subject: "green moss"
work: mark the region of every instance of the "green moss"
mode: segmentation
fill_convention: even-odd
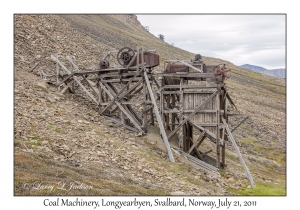
[[[55,128],[54,131],[57,132],[61,132],[61,128]]]
[[[231,191],[233,194],[238,195],[246,195],[253,196],[260,195],[267,196],[265,195],[281,196],[285,196],[286,194],[286,188],[284,184],[278,184],[262,182],[256,182],[256,188],[247,188],[233,189],[231,188],[227,190]]]

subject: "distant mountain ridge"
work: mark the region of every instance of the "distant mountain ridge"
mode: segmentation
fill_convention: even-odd
[[[240,67],[250,69],[250,70],[258,72],[272,76],[274,76],[280,78],[286,78],[286,70],[285,68],[275,69],[271,69],[269,70],[265,68],[258,66],[247,64],[243,64],[245,65],[241,65]]]

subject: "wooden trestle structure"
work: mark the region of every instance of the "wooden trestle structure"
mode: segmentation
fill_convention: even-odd
[[[178,152],[197,164],[213,171],[217,171],[225,166],[225,142],[229,140],[233,144],[252,187],[256,186],[237,146],[227,123],[229,114],[227,108],[229,103],[234,105],[227,92],[224,82],[226,75],[225,66],[206,66],[201,60],[187,61],[166,61],[164,73],[155,74],[151,70],[160,62],[158,56],[148,51],[130,49],[121,55],[123,60],[122,67],[110,68],[107,59],[110,52],[100,62],[100,68],[87,71],[80,70],[74,63],[70,57],[66,57],[70,64],[71,68],[67,68],[56,56],[50,55],[57,64],[57,85],[62,93],[67,90],[74,94],[80,87],[82,93],[88,96],[94,104],[98,105],[100,115],[125,128],[145,135],[149,124],[155,125],[154,115],[155,115],[170,161],[175,162],[169,142],[173,136],[178,135],[178,146],[179,150],[173,149],[173,151]],[[216,145],[210,150],[204,151],[202,147],[205,141],[209,141],[211,145]],[[152,89],[153,85],[157,86],[159,99],[155,99]],[[165,130],[170,130],[168,137]],[[124,55],[130,55],[128,60]],[[162,81],[159,85],[158,77]]]

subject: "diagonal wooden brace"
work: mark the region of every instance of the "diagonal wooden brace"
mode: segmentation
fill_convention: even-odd
[[[215,96],[220,92],[219,90],[214,93],[207,99],[193,112],[178,125],[180,126],[178,126],[169,134],[168,139],[169,141],[175,134],[183,125],[184,124],[190,119],[201,109]]]
[[[175,162],[175,160],[173,156],[173,154],[170,147],[166,133],[162,123],[161,117],[159,113],[157,105],[151,87],[146,71],[144,71],[144,76],[147,86],[150,97],[153,104],[155,113],[162,137],[168,154],[169,159],[171,162]]]
[[[120,92],[111,100],[113,101],[109,101],[111,102],[101,111],[100,115],[102,114],[116,102],[114,101],[118,101],[130,93],[139,85],[144,81],[142,80],[140,80],[140,81],[136,83],[136,84],[123,94],[121,94],[125,88],[123,88],[129,85],[130,82],[127,83],[128,85],[124,86]]]
[[[99,103],[95,97],[86,89],[78,79],[76,76],[73,76],[74,81],[78,84],[89,97],[98,105]],[[51,58],[59,64],[62,68],[62,69],[66,71],[69,75],[73,73],[65,67],[55,56],[51,55]]]
[[[193,148],[197,149],[204,140],[205,138],[205,132],[206,134],[205,130],[204,132],[200,134],[197,140],[191,147],[187,153],[189,154],[195,149]]]
[[[225,126],[225,128],[229,137],[230,140],[236,151],[236,153],[237,153],[241,163],[244,169],[248,179],[252,187],[255,188],[256,186],[250,173],[240,152],[238,147],[235,141],[231,132],[227,123],[226,124],[226,120],[222,117],[222,121]]]
[[[131,121],[138,130],[144,134],[145,134],[145,133],[138,124],[132,117],[125,109],[118,101],[115,101],[116,104],[119,108]],[[99,84],[101,87],[108,95],[111,99],[112,101],[114,97],[113,96],[101,82],[99,82]]]
[[[232,133],[243,123],[250,117],[248,116],[246,117],[237,125],[231,130],[231,134]]]

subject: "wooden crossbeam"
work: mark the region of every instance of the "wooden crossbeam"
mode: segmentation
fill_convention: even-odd
[[[241,163],[244,169],[248,179],[252,187],[253,188],[257,187],[256,186],[251,175],[249,171],[241,154],[237,145],[229,128],[228,124],[227,124],[225,119],[222,116],[222,121],[225,126],[225,128],[229,137],[230,140],[236,151],[236,153],[237,153]]]
[[[70,56],[66,56],[66,58],[72,65],[75,69],[77,71],[81,71],[76,64],[75,64]]]
[[[133,57],[127,66],[126,69],[128,69],[136,59],[138,54],[138,53],[139,52],[135,53],[134,57]],[[138,66],[138,63],[137,64]]]
[[[155,113],[159,126],[162,137],[168,154],[169,159],[171,162],[175,162],[175,160],[172,153],[168,140],[165,130],[163,126],[162,120],[160,115],[158,109],[153,93],[151,87],[146,71],[144,71],[144,76],[147,86],[149,94],[153,104]]]
[[[212,150],[211,148],[209,151],[202,153],[202,156],[204,156],[213,151]]]
[[[186,62],[181,60],[176,60],[179,62],[197,71],[201,73],[202,73],[204,72],[200,69],[187,63]]]
[[[130,120],[138,130],[144,134],[146,133],[144,132],[136,121],[125,109],[118,101],[115,101],[115,103],[120,110],[126,115],[129,120],[130,118]],[[110,91],[99,81],[99,84],[101,87],[107,94],[111,99],[112,101],[114,97]]]
[[[193,112],[180,123],[179,126],[178,126],[169,134],[168,139],[170,140],[175,134],[182,126],[185,123],[190,119],[201,109],[215,96],[219,93],[219,90],[214,93],[207,99]]]
[[[231,134],[232,133],[244,122],[250,117],[248,116],[246,117],[237,125],[231,130]]]
[[[57,86],[60,86],[73,76],[73,73],[70,74],[64,79],[59,83],[58,84]]]
[[[88,85],[94,94],[96,97],[97,95],[97,99],[99,97],[99,93],[96,92],[94,88],[93,86],[92,88],[92,86],[88,80],[89,79],[85,79],[87,78],[83,76],[82,79],[83,77],[83,79]]]
[[[66,85],[65,86],[63,89],[62,91],[61,89],[61,93],[64,93],[69,87],[70,89],[70,87],[74,82],[74,80],[70,82]]]
[[[78,79],[76,76],[73,76],[74,81],[78,84],[89,97],[98,105],[99,102],[97,100],[82,84]],[[55,56],[51,55],[51,58],[59,64],[63,70],[67,72],[69,75],[73,73],[65,67]]]
[[[204,132],[200,134],[198,138],[191,147],[188,151],[187,153],[190,154],[193,150],[195,147],[197,149],[202,142],[203,142],[205,138],[205,132],[206,134],[205,130]]]
[[[128,94],[132,92],[137,86],[143,82],[142,78],[139,82],[136,83],[136,84],[123,94],[122,93],[125,89],[126,87],[130,87],[129,86],[134,79],[137,75],[136,75],[132,78],[133,79],[129,81],[120,91],[111,101],[101,112],[100,115],[102,114],[109,108],[113,105],[115,101],[118,101],[124,97]]]

